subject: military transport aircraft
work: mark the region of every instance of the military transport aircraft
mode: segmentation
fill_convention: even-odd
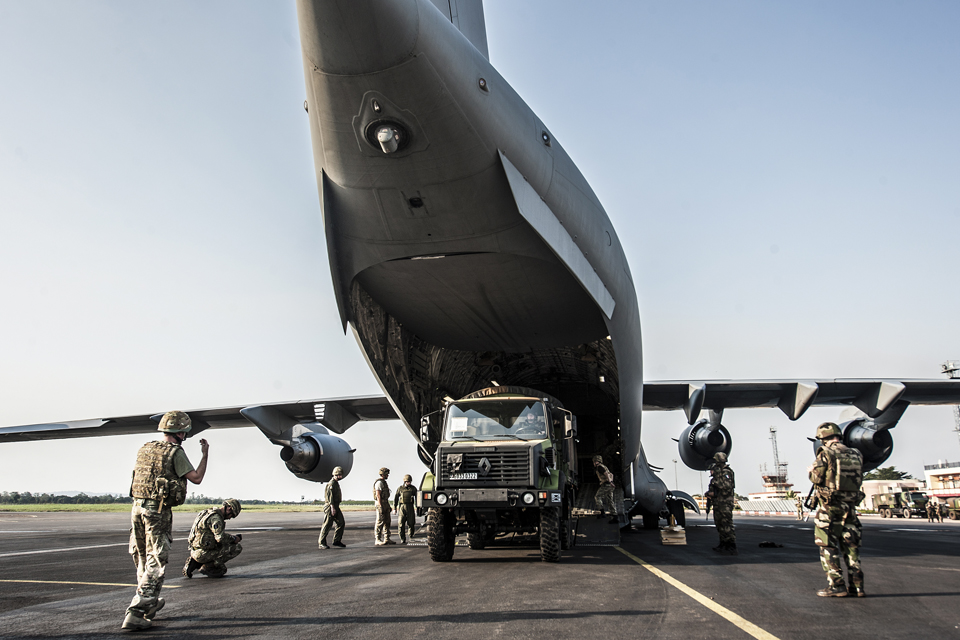
[[[644,381],[637,292],[619,238],[596,195],[551,131],[489,63],[482,0],[298,0],[298,13],[315,168],[336,301],[344,330],[352,331],[383,391],[382,396],[326,399],[190,411],[196,433],[208,428],[255,425],[277,446],[288,470],[305,480],[326,482],[334,465],[351,469],[354,452],[341,435],[358,421],[400,419],[414,437],[423,462],[432,463],[430,438],[421,439],[421,420],[448,401],[492,385],[529,387],[559,399],[578,419],[581,456],[600,453],[618,465],[629,516],[643,516],[646,526],[695,502],[683,492],[669,490],[646,459],[640,442],[643,411],[683,410],[688,426],[679,439],[680,456],[689,467],[702,470],[715,452],[732,450],[731,432],[721,423],[725,408],[778,407],[793,421],[814,405],[855,406],[863,415],[843,424],[845,442],[862,450],[871,469],[888,459],[893,445],[890,431],[910,404],[955,404],[960,402],[960,380],[906,380]],[[1,428],[0,442],[138,433],[153,430],[160,416],[140,415]]]

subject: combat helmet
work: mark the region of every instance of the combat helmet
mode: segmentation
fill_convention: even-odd
[[[409,474],[405,474],[403,477],[403,481],[406,482],[412,482],[412,476]]]
[[[341,466],[336,466],[332,471],[332,475],[334,476],[339,475],[343,476],[343,470]]]
[[[837,424],[830,422],[824,422],[817,427],[816,434],[816,438],[820,440],[833,436],[840,437],[843,435]]]
[[[379,469],[379,475],[383,476],[390,473],[390,469],[386,467],[383,467]]]
[[[591,460],[595,463],[601,463],[602,465],[603,460],[601,455],[594,455]]]
[[[161,419],[158,427],[158,431],[169,433],[186,433],[190,432],[192,425],[190,417],[184,412],[177,410],[166,412]]]
[[[235,498],[231,498],[225,500],[222,505],[224,507],[230,507],[234,517],[240,514],[241,509],[241,505],[239,501]]]
[[[722,464],[726,463],[728,459],[728,455],[723,452],[716,452],[713,457],[714,462],[718,464]]]

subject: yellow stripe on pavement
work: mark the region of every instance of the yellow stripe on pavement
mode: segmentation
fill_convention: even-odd
[[[116,583],[90,582],[74,581],[33,580],[19,579],[0,579],[0,583],[24,583],[47,584],[78,585],[105,586],[130,587],[136,588],[138,584]],[[164,589],[171,589],[180,588],[180,585],[164,585]]]
[[[722,606],[676,579],[620,547],[614,547],[619,551],[655,575],[729,621],[750,635],[760,640],[778,640],[776,637],[731,611]]]

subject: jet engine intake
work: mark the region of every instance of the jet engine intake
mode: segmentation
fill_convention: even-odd
[[[720,451],[729,454],[732,447],[732,441],[729,431],[721,424],[711,424],[709,420],[703,419],[686,428],[678,440],[681,459],[689,468],[702,471],[707,470],[712,463],[713,456]]]
[[[338,466],[342,467],[345,477],[352,468],[354,451],[348,443],[336,436],[327,433],[307,432],[293,439],[281,447],[280,456],[291,473],[303,479],[315,482],[328,482],[332,477],[333,469]]]
[[[859,450],[863,456],[863,474],[876,469],[888,459],[892,453],[893,447],[893,439],[889,429],[891,425],[879,425],[874,421],[868,418],[858,418],[838,425],[843,434],[842,439],[846,446]],[[822,446],[822,442],[818,439],[814,439],[814,453]]]

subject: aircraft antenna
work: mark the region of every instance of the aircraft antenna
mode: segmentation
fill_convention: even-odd
[[[955,360],[953,361],[946,361],[941,366],[941,371],[950,379],[960,379],[960,361]],[[953,408],[954,419],[955,425],[953,431],[957,433],[959,440],[960,438],[960,405],[954,405]]]

